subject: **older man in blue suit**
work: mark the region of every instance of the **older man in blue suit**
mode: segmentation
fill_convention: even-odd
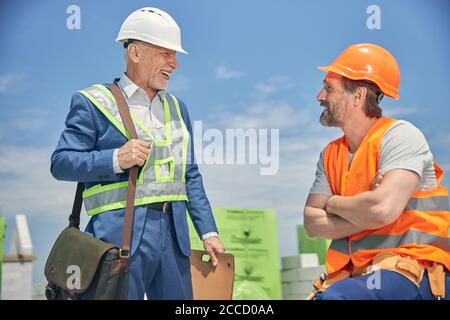
[[[151,299],[192,299],[192,290],[189,257],[191,253],[186,211],[188,211],[198,234],[202,239],[205,250],[210,254],[213,264],[217,264],[216,253],[224,252],[198,167],[195,163],[191,124],[185,104],[167,92],[167,85],[173,71],[179,67],[175,52],[186,53],[181,46],[180,28],[168,13],[155,8],[142,8],[132,13],[123,23],[116,40],[124,45],[127,65],[126,73],[114,81],[121,89],[129,108],[139,139],[130,139],[118,112],[117,105],[108,85],[94,85],[74,94],[66,121],[66,127],[52,156],[51,172],[56,179],[83,182],[86,189],[83,196],[86,212],[91,216],[86,231],[95,237],[119,246],[122,242],[124,207],[129,167],[140,166],[137,185],[135,213],[128,273],[128,299],[143,299],[145,293]]]

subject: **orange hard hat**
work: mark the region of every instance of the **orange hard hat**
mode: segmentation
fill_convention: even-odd
[[[368,80],[376,84],[384,95],[396,99],[400,98],[398,94],[400,81],[400,70],[397,62],[390,52],[383,48],[374,44],[364,43],[350,46],[343,51],[335,60],[331,65],[319,67],[322,71],[335,73],[353,80]]]

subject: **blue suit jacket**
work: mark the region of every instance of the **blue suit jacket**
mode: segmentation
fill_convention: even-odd
[[[128,141],[119,131],[86,97],[79,93],[75,93],[72,98],[70,110],[65,123],[66,127],[51,158],[51,173],[57,180],[75,181],[84,182],[86,189],[96,184],[106,184],[128,180],[128,170],[121,174],[114,174],[112,159],[114,149],[119,148]],[[192,128],[186,105],[179,99],[179,104],[184,121],[191,136],[189,143],[186,173],[186,188],[189,201],[178,201],[172,203],[174,224],[176,232],[176,236],[181,252],[187,256],[191,253],[186,212],[187,208],[199,237],[208,232],[217,231],[210,204],[205,192],[201,175],[195,162]],[[114,244],[120,247],[122,242],[124,215],[124,209],[119,209],[106,212],[93,216],[85,230],[95,237]],[[134,224],[131,249],[133,254],[141,238],[147,211],[146,206],[136,206],[135,211]]]

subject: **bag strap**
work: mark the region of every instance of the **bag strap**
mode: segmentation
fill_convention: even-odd
[[[119,256],[122,263],[126,266],[130,255],[131,242],[132,228],[134,216],[134,204],[136,189],[136,182],[138,174],[138,166],[134,166],[129,169],[128,189],[125,213],[125,220],[124,224],[122,246],[119,252]],[[137,133],[131,118],[130,112],[124,97],[120,89],[115,82],[109,85],[114,96],[123,122],[132,139],[138,139]],[[71,215],[69,217],[69,227],[74,227],[79,229],[81,208],[82,206],[82,194],[84,190],[84,186],[82,182],[78,182],[73,206]]]
[[[80,215],[82,203],[82,192],[84,191],[84,187],[83,183],[79,182],[78,181],[75,197],[73,206],[71,214],[69,217],[69,227],[74,227],[78,229],[79,229],[80,219]]]
[[[120,259],[128,259],[130,255],[131,241],[132,230],[134,214],[134,205],[136,189],[136,182],[138,174],[138,166],[134,166],[129,169],[128,190],[126,204],[122,246],[119,253]],[[116,83],[114,83],[109,86],[115,98],[119,111],[121,117],[126,129],[129,133],[132,139],[138,139],[137,133],[134,124],[133,124],[127,103],[120,89]]]

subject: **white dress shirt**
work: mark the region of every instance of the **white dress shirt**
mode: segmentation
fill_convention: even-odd
[[[164,109],[163,102],[166,95],[166,91],[160,90],[152,101],[146,92],[129,79],[125,73],[118,83],[119,87],[120,87],[131,112],[136,118],[140,120],[145,127],[154,134],[156,139],[161,140],[165,140],[164,113]],[[113,167],[114,173],[119,174],[125,172],[119,167],[118,149],[115,149],[113,155]],[[209,232],[202,235],[202,241],[213,236],[218,236],[217,232]]]

